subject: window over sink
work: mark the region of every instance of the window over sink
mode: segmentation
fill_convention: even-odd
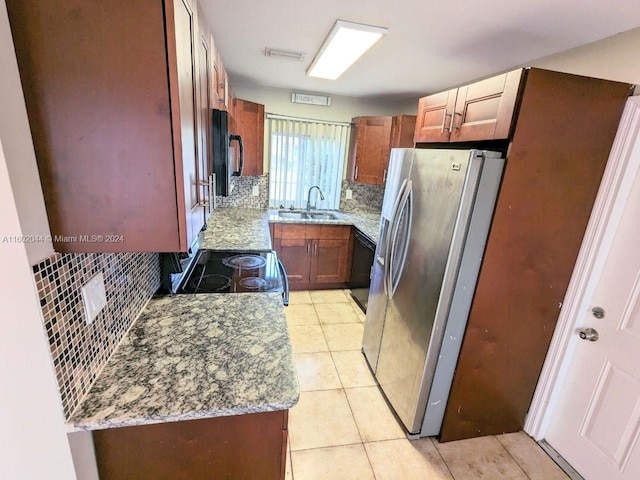
[[[275,208],[281,205],[288,207],[292,206],[301,208],[306,206],[309,189],[315,185],[319,186],[324,196],[322,201],[317,193],[312,193],[311,203],[315,205],[317,196],[317,208],[330,209],[338,209],[340,200],[341,183],[349,139],[350,123],[329,122],[267,114],[270,146],[269,206]]]

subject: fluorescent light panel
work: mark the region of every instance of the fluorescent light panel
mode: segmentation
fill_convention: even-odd
[[[385,28],[372,26],[337,20],[321,47],[307,71],[308,76],[335,80],[389,31]]]

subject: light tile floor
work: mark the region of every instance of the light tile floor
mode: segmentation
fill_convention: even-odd
[[[301,394],[299,403],[289,412],[289,441],[286,478],[298,480],[463,480],[560,480],[568,478],[534,441],[523,432],[446,443],[442,444],[431,438],[409,441],[384,400],[360,350],[365,317],[347,290],[290,292],[290,305],[286,310]]]

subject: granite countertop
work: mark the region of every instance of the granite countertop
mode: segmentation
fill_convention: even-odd
[[[298,402],[299,391],[281,293],[240,293],[235,295],[221,294],[169,295],[152,299],[112,356],[83,401],[68,421],[78,430],[90,430],[289,409]]]
[[[351,220],[352,224],[368,237],[375,243],[377,244],[378,241],[381,212],[344,212],[343,215]]]
[[[271,241],[266,210],[230,207],[223,207],[214,209],[208,222],[208,228],[205,230],[200,248],[205,249],[223,250],[268,251],[272,249]]]
[[[332,219],[284,219],[278,216],[277,210],[270,210],[229,207],[221,207],[214,210],[208,223],[208,228],[204,233],[201,248],[205,249],[226,250],[263,251],[272,249],[268,223],[293,223],[353,225],[377,244],[380,218],[380,212],[345,212],[329,211],[338,218]]]

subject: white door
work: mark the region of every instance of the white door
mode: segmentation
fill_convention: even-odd
[[[637,173],[600,277],[591,299],[591,303],[581,328],[575,330],[575,336],[591,328],[598,332],[597,342],[585,339],[578,343],[556,408],[552,416],[545,436],[548,443],[559,453],[587,480],[640,480],[640,443],[638,439],[640,432],[640,176]],[[604,318],[598,318],[591,310],[598,307],[604,310]]]

